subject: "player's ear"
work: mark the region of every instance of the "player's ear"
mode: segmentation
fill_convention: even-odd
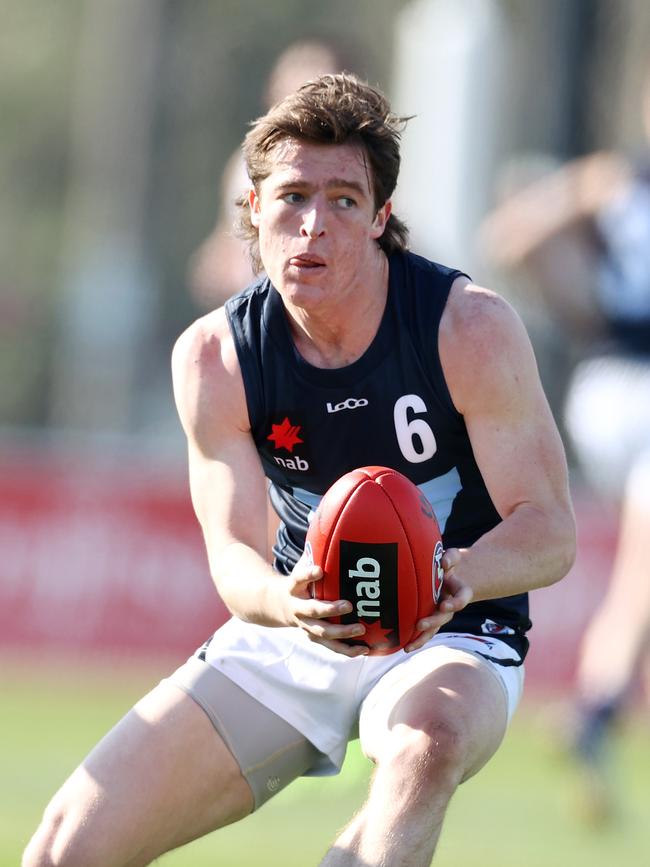
[[[371,231],[371,236],[376,239],[380,237],[384,231],[392,210],[392,203],[389,198],[377,212],[374,219]]]
[[[260,214],[260,199],[254,186],[251,186],[248,193],[248,201],[250,209],[250,215],[251,223],[255,228],[259,228]]]

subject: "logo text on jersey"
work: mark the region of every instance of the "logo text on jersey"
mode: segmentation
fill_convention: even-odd
[[[347,409],[354,409],[367,406],[368,404],[368,400],[364,398],[349,398],[336,404],[333,404],[327,401],[327,413],[333,413]]]
[[[273,455],[274,460],[278,465],[291,470],[305,471],[309,469],[309,462],[297,455],[292,457],[281,457]]]

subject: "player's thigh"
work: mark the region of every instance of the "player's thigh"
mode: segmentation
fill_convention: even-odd
[[[253,809],[253,795],[233,756],[205,713],[194,700],[169,682],[163,682],[139,702],[96,747],[63,786],[48,809],[42,833],[53,836],[48,845],[70,853],[66,864],[137,865],[150,863],[157,855],[244,816]]]
[[[450,648],[440,647],[417,656],[392,670],[371,690],[362,707],[359,729],[362,748],[368,757],[377,762],[399,750],[400,744],[414,733],[434,734],[438,732],[446,732],[456,746],[461,779],[466,779],[480,769],[494,753],[503,739],[508,723],[508,697],[504,685],[489,663],[473,654]]]

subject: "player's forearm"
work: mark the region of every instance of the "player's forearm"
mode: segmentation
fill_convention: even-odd
[[[220,596],[231,613],[242,620],[268,626],[286,626],[287,622],[279,586],[284,578],[274,571],[264,558],[252,548],[242,543],[234,542],[227,546],[216,556],[211,558],[211,570]]]
[[[454,567],[455,575],[472,588],[475,601],[513,595],[553,584],[565,576],[573,564],[575,553],[575,527],[573,514],[570,506],[546,512],[532,505],[522,505],[503,521],[469,548],[461,550],[458,564]]]

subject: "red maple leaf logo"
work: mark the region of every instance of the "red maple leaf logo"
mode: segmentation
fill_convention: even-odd
[[[266,438],[274,443],[276,449],[285,448],[291,453],[295,444],[304,442],[298,435],[301,428],[299,425],[292,425],[288,417],[286,417],[280,425],[272,424],[272,433]]]

